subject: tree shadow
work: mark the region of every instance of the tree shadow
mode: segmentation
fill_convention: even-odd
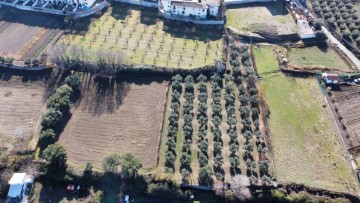
[[[2,16],[1,21],[3,21],[11,23],[16,23],[23,24],[29,26],[41,27],[49,29],[56,29],[62,26],[64,21],[64,17],[57,16],[55,15],[51,15],[43,13],[39,13],[30,11],[26,11],[13,8],[7,6],[6,10],[6,14]]]
[[[233,176],[241,174],[241,169],[237,167],[230,167],[230,172],[231,176]]]

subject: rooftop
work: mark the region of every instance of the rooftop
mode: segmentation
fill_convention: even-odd
[[[14,173],[9,182],[10,185],[15,184],[23,184],[26,177],[26,173]]]
[[[172,0],[171,5],[178,6],[188,7],[195,8],[207,8],[209,7],[205,4],[201,4],[196,2],[190,1],[173,1]]]

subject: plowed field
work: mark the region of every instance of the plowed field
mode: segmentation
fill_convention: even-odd
[[[26,58],[30,58],[34,57],[40,48],[47,40],[50,36],[56,29],[61,27],[62,20],[53,16],[46,15],[42,14],[38,14],[33,12],[17,11],[18,10],[8,9],[0,18],[0,56],[12,57],[17,60],[24,60],[26,56]]]
[[[0,81],[0,152],[0,157],[14,148],[14,147],[27,146],[27,144],[39,128],[39,122],[44,105],[43,98],[45,88],[41,85],[24,83],[15,84],[4,81]]]
[[[146,78],[134,77],[130,79],[124,77],[115,79],[101,78],[88,78],[84,79],[84,85],[83,96],[77,106],[73,109],[72,116],[67,125],[59,140],[67,149],[68,158],[68,162],[75,167],[89,162],[93,163],[95,167],[100,168],[103,160],[106,155],[113,153],[123,154],[128,152],[132,153],[141,160],[145,168],[155,166],[157,161],[157,154],[166,93],[167,82],[158,77],[156,78],[147,76]]]

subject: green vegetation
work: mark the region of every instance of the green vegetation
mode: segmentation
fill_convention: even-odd
[[[45,150],[44,149],[43,156],[50,164],[55,165],[59,167],[64,167],[67,159],[67,157],[65,149],[63,146],[57,143],[49,145]]]
[[[192,25],[171,21],[167,22],[159,18],[157,12],[126,4],[119,4],[113,3],[111,8],[103,15],[100,18],[77,22],[65,36],[59,40],[58,46],[54,48],[55,52],[67,57],[80,58],[85,61],[91,61],[98,62],[101,58],[107,60],[109,54],[116,63],[141,64],[154,65],[172,68],[179,68],[190,69],[213,64],[215,60],[221,59],[223,46],[222,33],[223,27]],[[68,48],[64,53],[64,46]]]
[[[130,178],[135,177],[142,166],[141,162],[133,155],[129,153],[125,153],[125,154],[120,156],[120,155],[114,153],[107,156],[106,156],[103,162],[103,167],[106,172],[114,173],[114,174],[118,173],[118,168],[121,167],[121,175],[126,178]]]
[[[240,6],[228,7],[226,11],[227,21],[227,25],[238,30],[242,32],[255,32],[277,34],[295,34],[297,30],[295,22],[290,14],[282,3],[283,2],[268,2],[265,4],[257,4],[257,6]],[[276,13],[276,15],[273,14]]]
[[[277,59],[276,59],[274,51],[272,46],[254,46],[253,52],[257,69],[258,74],[260,75],[275,71],[277,71],[279,68],[279,64]]]
[[[301,67],[306,66],[321,66],[330,68],[334,68],[342,70],[349,70],[349,66],[346,63],[335,51],[331,49],[326,47],[322,47],[312,46],[313,47],[299,48],[290,48],[288,51],[289,58],[290,60],[290,64],[293,64]]]
[[[342,192],[355,192],[351,189],[357,190],[356,181],[337,136],[336,131],[329,116],[321,93],[316,79],[293,78],[287,77],[281,73],[275,73],[273,74],[264,76],[261,86],[264,91],[265,100],[269,107],[270,113],[269,125],[271,134],[277,179],[281,181],[301,183],[311,186]]]
[[[359,30],[360,20],[358,15],[357,10],[354,6],[351,0],[322,0],[320,1],[312,1],[310,5],[317,15],[321,16],[331,28],[337,30],[338,33],[342,34],[342,37],[349,41],[355,42],[354,45],[360,45],[360,37],[359,39],[360,34]]]

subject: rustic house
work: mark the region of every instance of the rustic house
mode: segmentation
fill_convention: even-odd
[[[339,83],[341,79],[339,75],[334,73],[323,73],[322,76],[323,81],[324,79],[325,84],[337,84]]]

